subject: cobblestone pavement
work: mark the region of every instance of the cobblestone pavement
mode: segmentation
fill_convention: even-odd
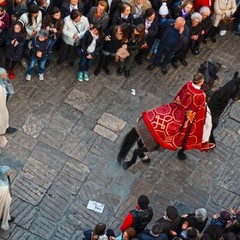
[[[164,77],[159,68],[150,72],[146,70],[147,62],[131,71],[131,77],[116,76],[116,66],[112,64],[112,73],[109,77],[102,72],[97,78],[90,74],[90,82],[77,82],[77,66],[64,68],[56,64],[55,57],[47,70],[45,81],[39,81],[36,74],[29,83],[25,79],[25,70],[18,65],[16,78],[13,82],[16,94],[8,103],[11,125],[20,129],[14,136],[7,136],[7,145],[0,150],[0,161],[15,169],[12,188],[13,194],[12,215],[16,218],[9,231],[1,233],[0,239],[19,240],[33,239],[68,240],[81,239],[82,231],[93,226],[101,220],[116,230],[129,209],[134,208],[137,197],[143,193],[150,197],[155,219],[162,215],[167,205],[174,204],[181,213],[203,206],[209,211],[209,215],[223,208],[238,207],[240,200],[240,171],[238,166],[240,154],[240,102],[235,102],[222,120],[215,133],[217,140],[217,148],[208,153],[201,153],[197,151],[189,151],[187,161],[177,161],[176,152],[166,151],[160,154],[151,154],[152,162],[148,165],[139,162],[125,172],[117,163],[116,158],[122,138],[132,127],[142,111],[170,101],[179,89],[193,74],[204,60],[217,60],[226,66],[219,75],[223,84],[231,79],[235,71],[240,69],[240,39],[230,33],[215,44],[209,42],[196,58],[189,55],[187,67],[180,66],[176,71],[169,65],[169,73]],[[90,199],[105,204],[104,212],[100,214],[86,208]],[[131,89],[136,89],[136,95],[131,95]],[[4,145],[3,138],[0,143]]]

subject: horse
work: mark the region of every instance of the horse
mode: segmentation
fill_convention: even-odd
[[[219,122],[219,120],[228,104],[229,104],[230,100],[232,100],[231,104],[240,99],[240,80],[239,73],[235,72],[233,77],[231,81],[227,82],[224,86],[218,89],[212,96],[208,102],[208,105],[211,111],[212,119],[212,128],[209,142],[210,141],[211,143],[215,143],[215,139],[213,133],[214,129],[218,126]]]
[[[227,83],[221,88],[214,93],[208,104],[211,111],[212,117],[213,125],[211,133],[210,141],[214,142],[213,130],[217,127],[220,117],[227,105],[231,98],[234,102],[235,101],[240,98],[240,79],[238,76],[238,71],[234,75],[232,80]],[[122,142],[118,155],[117,160],[119,164],[123,163],[123,169],[126,170],[135,163],[138,157],[141,158],[142,162],[146,163],[150,162],[150,158],[146,155],[144,153],[149,151],[144,145],[142,141],[135,128],[132,128],[128,134],[125,137]],[[137,141],[138,148],[134,150],[132,158],[130,161],[124,161],[130,149],[134,146]],[[184,160],[180,158],[185,155],[183,148],[179,150],[178,157],[181,160]]]

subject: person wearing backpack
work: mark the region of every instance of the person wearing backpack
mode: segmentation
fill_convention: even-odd
[[[138,199],[136,208],[128,213],[123,222],[123,223],[120,228],[121,232],[123,232],[130,227],[133,227],[136,231],[137,234],[141,232],[147,227],[148,223],[152,220],[153,214],[152,208],[150,207],[149,206],[150,201],[146,195],[141,195]]]

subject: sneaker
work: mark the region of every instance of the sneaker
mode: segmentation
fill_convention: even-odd
[[[15,77],[14,71],[12,70],[10,70],[9,73],[8,77],[9,75],[9,79],[14,79]]]
[[[25,68],[29,67],[28,66],[28,65],[25,58],[22,58],[20,61],[21,65]]]
[[[84,79],[85,81],[89,81],[89,79],[88,72],[86,71],[84,71]]]
[[[17,129],[12,127],[8,127],[6,130],[5,134],[12,134],[18,131]]]
[[[26,79],[28,81],[32,80],[31,79],[31,75],[29,74],[27,74]]]
[[[42,80],[40,81],[44,80],[44,74],[38,74],[39,76],[39,80]]]
[[[78,81],[82,82],[83,80],[83,72],[79,72],[78,75]]]
[[[220,36],[224,36],[225,35],[227,31],[225,30],[221,30],[219,34]]]

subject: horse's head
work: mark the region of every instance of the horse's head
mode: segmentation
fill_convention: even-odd
[[[200,65],[199,72],[203,74],[205,79],[205,83],[213,85],[214,80],[218,79],[217,78],[217,73],[221,70],[222,66],[220,63],[211,61],[206,61]]]

